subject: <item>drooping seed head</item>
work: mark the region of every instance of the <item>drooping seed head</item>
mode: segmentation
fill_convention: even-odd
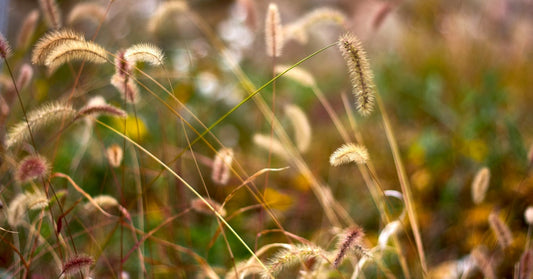
[[[151,44],[145,43],[139,43],[141,44],[136,44],[125,50],[124,57],[132,66],[138,62],[146,62],[152,65],[163,65],[164,56],[162,50],[156,46]]]
[[[299,67],[291,69],[282,76],[286,77],[291,79],[299,83],[304,86],[311,87],[313,87],[316,83],[314,78],[311,73]],[[279,74],[286,71],[289,67],[290,66],[284,65],[276,65],[275,68],[275,74]]]
[[[49,176],[50,172],[50,167],[47,161],[43,156],[37,155],[30,155],[26,157],[18,164],[15,175],[15,179],[20,183],[22,183],[37,179],[45,179]]]
[[[47,207],[49,203],[49,201],[45,194],[42,191],[38,190],[32,193],[26,193],[27,199],[27,205],[28,209],[33,210],[40,210]]]
[[[24,63],[21,67],[19,71],[19,74],[16,82],[18,90],[22,90],[23,89],[28,85],[31,80],[33,76],[33,69],[30,64]]]
[[[71,275],[79,272],[80,271],[81,271],[86,274],[91,265],[93,265],[95,261],[94,260],[91,256],[85,255],[77,255],[71,258],[63,264],[61,275]]]
[[[46,59],[52,50],[60,46],[66,42],[73,41],[85,41],[84,36],[72,30],[68,29],[63,29],[61,30],[53,31],[48,33],[39,39],[33,50],[32,57],[32,64],[44,64]]]
[[[134,104],[138,102],[139,100],[139,89],[136,84],[132,79],[123,77],[118,74],[114,74],[111,79],[111,84],[120,92],[121,96],[127,103],[130,103]]]
[[[75,5],[71,10],[67,18],[67,23],[71,25],[76,22],[83,20],[88,20],[94,22],[96,25],[105,20],[106,13],[106,9],[100,4],[93,2],[82,2]]]
[[[364,50],[359,40],[353,35],[348,33],[340,37],[338,43],[339,48],[346,62],[348,68],[354,94],[356,101],[356,110],[363,116],[368,116],[373,111],[375,94],[375,87],[373,79],[373,75],[371,70]]]
[[[335,167],[353,162],[359,164],[365,164],[369,158],[367,149],[361,145],[357,145],[353,143],[349,143],[343,145],[336,150],[330,157],[330,164]]]

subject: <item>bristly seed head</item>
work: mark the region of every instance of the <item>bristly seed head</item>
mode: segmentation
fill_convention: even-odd
[[[212,174],[212,181],[220,185],[224,185],[228,183],[230,176],[231,165],[233,160],[234,154],[233,150],[230,148],[223,148],[218,151],[216,155],[213,163]]]
[[[368,116],[373,110],[375,94],[375,87],[373,79],[373,75],[371,70],[364,50],[359,40],[353,35],[348,33],[340,37],[338,43],[339,48],[346,62],[349,72],[356,101],[356,107],[358,112],[363,116]]]
[[[497,214],[493,212],[489,216],[489,223],[492,230],[496,237],[501,248],[504,249],[512,245],[513,239],[512,233],[509,227],[501,220]]]
[[[490,171],[486,166],[478,171],[472,183],[471,189],[472,195],[472,199],[475,204],[479,204],[484,200],[487,190],[489,186],[490,178]]]
[[[61,275],[66,274],[64,275],[68,275],[76,273],[79,271],[83,270],[87,271],[91,265],[93,265],[95,261],[94,260],[91,256],[85,255],[77,255],[70,259],[65,263],[64,264],[62,270]]]
[[[267,51],[267,55],[271,57],[280,57],[283,45],[283,31],[281,23],[280,15],[277,4],[271,3],[269,5],[265,22],[265,38]]]
[[[27,182],[36,179],[47,178],[50,172],[50,167],[46,159],[39,155],[31,155],[24,158],[19,164],[16,171],[15,178],[19,183]]]
[[[123,158],[123,152],[122,148],[118,145],[114,144],[107,148],[106,153],[108,161],[111,166],[116,168],[120,166]]]
[[[0,58],[1,56],[4,60],[5,59],[11,55],[11,48],[8,42],[5,38],[1,32],[0,34]]]
[[[338,250],[334,261],[334,265],[337,269],[341,263],[343,259],[350,250],[356,251],[360,256],[366,254],[366,248],[364,248],[362,242],[364,235],[363,231],[359,226],[355,226],[348,229],[344,232],[343,236],[339,238],[337,250]]]
[[[367,149],[361,145],[357,145],[353,143],[349,143],[343,145],[336,150],[330,157],[330,164],[335,167],[338,166],[349,163],[354,162],[358,164],[364,164],[368,161],[369,157]]]
[[[192,209],[200,213],[211,215],[215,213],[213,211],[202,199],[198,198],[191,201],[191,205]],[[217,202],[209,198],[204,198],[205,201],[217,212],[222,216],[224,217],[226,214],[226,210]]]

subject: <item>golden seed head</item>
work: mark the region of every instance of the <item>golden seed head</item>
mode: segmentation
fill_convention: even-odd
[[[330,157],[330,164],[335,167],[353,162],[359,164],[364,164],[368,161],[369,157],[367,149],[361,145],[357,145],[353,143],[349,143],[343,145],[336,150]]]

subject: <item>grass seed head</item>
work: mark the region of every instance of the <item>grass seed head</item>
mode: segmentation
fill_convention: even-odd
[[[296,146],[300,152],[306,152],[309,148],[311,144],[312,136],[311,126],[308,119],[306,115],[301,108],[295,105],[287,105],[285,108],[285,113],[290,121],[294,130],[294,134]]]
[[[0,34],[0,57],[4,59],[5,59],[11,55],[11,48],[8,42],[1,32]]]
[[[489,224],[492,230],[496,237],[501,248],[504,249],[512,245],[513,240],[513,236],[511,231],[509,227],[500,219],[497,213],[494,212],[489,215]]]
[[[82,2],[75,5],[71,10],[68,15],[67,20],[68,24],[71,25],[76,22],[84,20],[88,20],[93,22],[97,24],[104,21],[106,16],[106,9],[101,5],[97,3],[91,2]]]
[[[357,145],[353,143],[349,143],[343,145],[336,150],[330,157],[330,164],[335,167],[353,162],[360,164],[364,164],[368,161],[369,157],[367,149],[361,145]]]
[[[86,255],[76,255],[64,263],[63,265],[61,274],[64,275],[71,275],[81,271],[87,274],[89,267],[95,263],[94,259],[90,256]]]
[[[363,247],[362,241],[365,235],[362,229],[357,226],[348,229],[339,237],[339,241],[337,245],[337,252],[334,261],[334,267],[338,268],[349,251],[354,251],[361,256],[365,254],[366,248]]]
[[[480,204],[484,199],[489,185],[490,179],[490,171],[486,166],[478,171],[472,183],[471,189],[472,195],[472,199],[475,204]]]
[[[37,155],[31,155],[26,157],[18,164],[15,175],[15,179],[20,183],[31,181],[37,179],[45,179],[49,176],[50,172],[50,166],[47,160],[43,156]]]
[[[56,1],[54,0],[39,0],[39,3],[40,7],[45,19],[45,21],[49,28],[54,29],[58,29],[62,27],[61,13]]]
[[[528,225],[533,225],[533,206],[528,206],[524,212],[524,216],[525,220]]]
[[[338,43],[339,48],[346,62],[348,68],[351,81],[356,102],[356,110],[363,116],[368,116],[373,111],[375,94],[375,87],[373,79],[373,75],[371,70],[364,50],[360,41],[352,34],[348,33],[340,37]]]
[[[25,18],[19,30],[17,38],[17,48],[24,49],[29,45],[31,39],[35,32],[36,25],[39,18],[39,11],[36,9],[30,12]]]
[[[207,206],[205,202],[201,199],[200,198],[196,198],[191,201],[191,208],[199,213],[207,214],[208,215],[212,215],[214,214],[212,209]],[[222,216],[224,217],[226,214],[226,210],[217,202],[209,198],[204,198],[205,201],[217,212]]]
[[[212,177],[213,182],[220,185],[224,185],[228,183],[230,176],[231,165],[233,160],[234,154],[233,150],[230,148],[223,148],[218,151],[213,162]]]
[[[68,29],[63,29],[50,32],[45,35],[39,39],[35,46],[33,50],[32,57],[32,64],[44,64],[46,59],[51,51],[67,42],[72,41],[85,41],[84,36],[72,30]]]
[[[270,3],[268,9],[265,22],[265,39],[266,45],[267,55],[271,57],[277,57],[281,56],[283,45],[283,32],[280,15],[278,7],[275,3]]]
[[[106,149],[106,156],[110,165],[115,168],[120,166],[123,158],[123,152],[122,148],[118,145],[114,144],[112,145]]]

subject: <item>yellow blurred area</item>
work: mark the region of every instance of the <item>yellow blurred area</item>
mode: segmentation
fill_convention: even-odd
[[[474,139],[472,140],[467,140],[464,144],[462,150],[462,151],[466,156],[471,158],[478,162],[482,162],[486,157],[488,152],[488,148],[486,144],[483,140],[478,139]]]
[[[291,185],[292,185],[298,190],[304,192],[309,190],[310,186],[308,179],[306,179],[304,175],[300,174],[298,174],[298,175],[293,178],[292,177]]]
[[[281,211],[285,211],[290,208],[290,207],[293,203],[293,201],[292,197],[286,194],[280,192],[276,190],[269,188],[265,189],[264,198],[265,201],[271,208],[276,209]]]
[[[146,136],[147,132],[146,126],[143,120],[139,118],[135,118],[134,116],[128,116],[124,122],[124,119],[114,118],[112,119],[111,126],[120,132],[124,132],[124,128],[126,125],[126,135],[134,140],[142,139]]]
[[[471,209],[466,211],[465,218],[465,223],[469,226],[475,226],[486,225],[488,221],[487,221],[490,213],[491,213],[493,209],[493,205],[489,204],[481,204]]]

